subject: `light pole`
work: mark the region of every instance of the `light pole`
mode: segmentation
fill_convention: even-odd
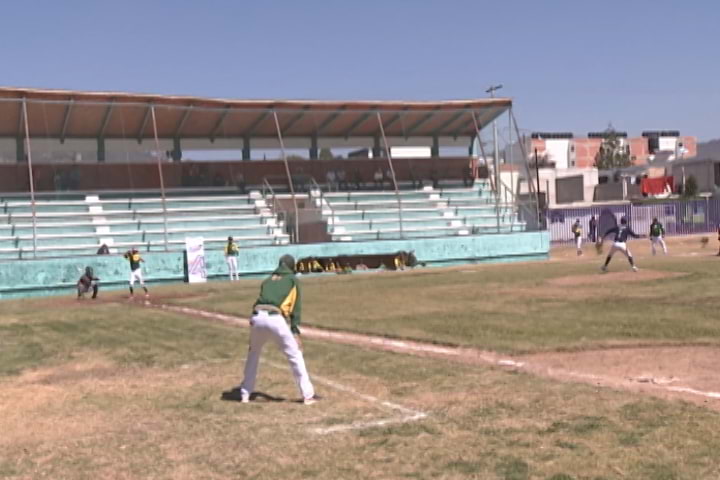
[[[493,161],[494,175],[494,180],[496,192],[496,195],[498,195],[500,191],[499,185],[500,183],[499,160],[498,141],[498,137],[497,124],[496,120],[493,120],[493,133],[494,155]],[[498,84],[489,87],[485,92],[490,94],[491,98],[495,98],[495,91],[500,89],[504,86],[502,84]]]

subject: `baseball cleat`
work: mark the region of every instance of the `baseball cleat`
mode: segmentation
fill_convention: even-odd
[[[634,266],[633,265],[632,270],[633,272],[637,272],[638,271],[638,267]]]
[[[606,273],[608,270],[609,269],[605,266],[602,266],[601,268],[601,272]]]
[[[316,395],[312,396],[314,397],[311,397],[303,399],[303,404],[306,405],[311,405],[316,404],[319,399],[320,398]]]

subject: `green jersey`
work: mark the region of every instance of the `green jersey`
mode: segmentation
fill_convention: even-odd
[[[128,251],[124,256],[129,262],[131,271],[134,271],[142,267],[141,266],[140,263],[143,261],[138,251]]]
[[[293,271],[287,267],[280,265],[273,273],[270,277],[262,282],[260,294],[254,305],[272,305],[279,308],[285,318],[290,320],[290,327],[292,332],[296,334],[300,333],[299,329],[301,310],[301,292],[300,285]]]
[[[225,254],[226,256],[230,256],[237,257],[239,254],[239,250],[237,246],[233,241],[232,243],[228,243],[225,247]]]
[[[650,236],[653,237],[657,237],[664,236],[665,232],[663,226],[660,222],[655,222],[650,225]]]

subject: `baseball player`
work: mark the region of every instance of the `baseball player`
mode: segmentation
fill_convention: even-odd
[[[233,236],[228,236],[228,242],[224,249],[225,257],[227,265],[228,265],[230,281],[239,280],[237,268],[237,258],[239,254],[239,250],[236,243],[233,240]]]
[[[243,381],[234,391],[239,391],[241,402],[246,404],[250,399],[250,394],[254,391],[261,350],[267,341],[272,340],[285,354],[305,405],[315,404],[317,398],[305,365],[300,338],[301,291],[299,282],[295,276],[295,259],[290,255],[283,255],[276,270],[262,283],[259,297],[255,303],[250,323],[251,327],[248,356],[245,364]]]
[[[666,244],[664,240],[665,231],[663,226],[655,217],[652,222],[650,226],[650,230],[649,235],[651,243],[652,255],[656,255],[656,245],[659,244],[662,248],[664,254],[667,254],[667,249]]]
[[[623,216],[620,221],[620,226],[609,229],[600,240],[600,245],[602,245],[604,238],[611,234],[615,234],[614,242],[609,252],[604,264],[601,269],[603,272],[607,272],[607,268],[615,252],[618,251],[622,252],[628,259],[633,271],[637,272],[638,268],[635,266],[632,254],[627,246],[627,239],[629,235],[635,238],[642,238],[637,234],[627,225],[627,219]]]
[[[144,261],[141,256],[138,250],[133,248],[124,254],[124,258],[128,260],[129,262],[131,272],[130,275],[129,284],[130,298],[134,298],[134,284],[136,280],[140,283],[145,293],[145,297],[148,298],[149,294],[147,287],[145,285],[141,265]]]
[[[88,293],[91,289],[93,293],[91,298],[96,300],[97,296],[99,287],[99,278],[95,277],[92,267],[87,266],[83,275],[79,279],[77,283],[77,298],[79,299],[84,298],[85,293]]]
[[[720,224],[718,224],[717,230],[718,238],[719,243],[720,241]],[[720,248],[717,255],[718,256],[720,256]]]
[[[582,227],[580,221],[580,219],[576,219],[575,223],[572,225],[571,230],[574,236],[578,256],[582,255]]]

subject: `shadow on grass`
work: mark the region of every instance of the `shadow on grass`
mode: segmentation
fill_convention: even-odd
[[[250,401],[278,402],[284,402],[288,401],[285,397],[277,397],[261,392],[253,392],[250,396]],[[241,402],[241,393],[239,388],[234,388],[234,389],[227,391],[222,392],[221,396],[221,400],[226,401],[230,401]]]

